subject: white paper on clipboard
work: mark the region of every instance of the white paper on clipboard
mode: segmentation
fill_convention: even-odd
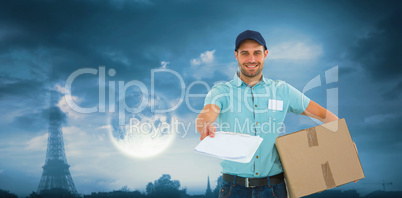
[[[246,134],[219,131],[215,133],[215,137],[212,138],[208,136],[201,141],[194,149],[196,151],[205,154],[223,159],[242,163],[246,163],[250,162],[256,151],[263,140],[264,139],[258,136],[253,136]]]

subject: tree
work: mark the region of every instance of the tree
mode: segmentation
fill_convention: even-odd
[[[32,192],[29,196],[29,198],[41,198],[41,196],[35,192]]]
[[[11,198],[19,198],[14,194],[13,194],[8,191],[2,190],[0,188],[0,197]]]
[[[126,185],[124,186],[119,190],[125,192],[130,192],[130,188]]]
[[[159,179],[154,181],[154,183],[150,182],[148,183],[146,187],[146,191],[149,197],[167,197],[165,198],[174,197],[184,197],[188,195],[186,195],[186,191],[185,189],[181,190],[179,189],[180,187],[180,182],[176,180],[171,180],[171,176],[168,174],[163,174]]]

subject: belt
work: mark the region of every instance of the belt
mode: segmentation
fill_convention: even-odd
[[[239,185],[241,185],[247,187],[253,187],[268,186],[275,185],[280,183],[284,180],[284,176],[283,173],[281,173],[273,176],[261,178],[248,178],[236,176],[228,174],[223,174],[222,179],[226,180],[225,181],[233,183],[234,182]]]

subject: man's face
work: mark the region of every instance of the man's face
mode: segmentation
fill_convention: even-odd
[[[268,53],[268,51],[264,49],[264,46],[253,40],[246,40],[241,43],[241,44],[238,49],[235,53],[236,60],[238,61],[239,68],[242,74],[246,76],[251,78],[252,77],[258,76],[262,71],[264,67],[264,62],[266,57]]]

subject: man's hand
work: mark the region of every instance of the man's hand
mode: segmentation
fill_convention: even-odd
[[[200,140],[202,140],[206,137],[208,136],[213,137],[215,136],[216,128],[213,124],[209,124],[205,123],[200,133],[201,135]]]
[[[197,118],[196,123],[197,130],[200,134],[201,135],[200,140],[203,140],[206,136],[214,137],[216,131],[216,127],[211,123],[214,123],[217,119],[219,115],[220,111],[220,110],[218,106],[213,104],[207,104],[209,105],[205,105],[203,109],[200,113]]]

